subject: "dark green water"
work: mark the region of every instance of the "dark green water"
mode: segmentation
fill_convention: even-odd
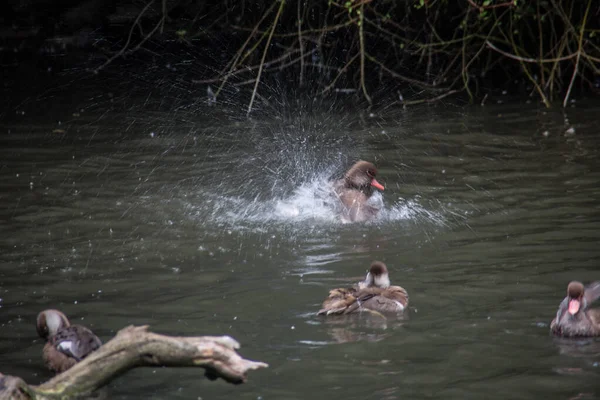
[[[599,105],[579,103],[575,109],[547,111],[528,105],[396,111],[388,110],[372,115],[354,112],[299,116],[293,120],[263,119],[253,122],[202,122],[190,113],[87,112],[70,105],[62,115],[43,113],[29,107],[24,115],[12,116],[0,133],[0,371],[36,384],[51,377],[40,360],[43,344],[34,331],[36,314],[46,308],[60,308],[75,322],[89,326],[105,341],[128,324],[150,324],[153,331],[175,335],[231,335],[242,343],[241,355],[271,364],[269,369],[251,372],[247,384],[236,386],[206,380],[199,369],[135,369],[109,385],[110,399],[218,399],[424,399],[600,399],[600,341],[558,341],[549,335],[549,326],[570,280],[600,280],[600,158]],[[407,288],[411,302],[409,318],[403,320],[325,319],[314,316],[329,288],[355,283],[374,259],[386,261],[393,282]],[[385,185],[383,218],[372,224],[341,224],[318,200],[325,178],[359,158],[375,161],[380,169],[379,180]]]

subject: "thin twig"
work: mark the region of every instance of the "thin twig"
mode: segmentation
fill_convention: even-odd
[[[364,32],[364,2],[360,5],[359,28],[360,52],[360,80],[361,86],[363,93],[369,104],[372,104],[372,100],[367,91],[365,83],[365,55]]]
[[[264,63],[264,67],[269,67],[299,52],[299,48],[285,53],[278,57],[269,61]],[[246,73],[251,72],[260,68],[260,64],[255,64],[257,65],[248,66],[242,69],[237,70],[229,73],[229,77],[237,76]],[[195,84],[201,84],[214,83],[220,81],[223,77],[216,77],[212,78],[199,80],[193,79],[191,82]],[[317,50],[312,50],[311,52],[305,53],[305,57],[315,52]]]
[[[463,36],[463,41],[461,50],[462,58],[462,63],[461,74],[463,82],[463,86],[467,93],[471,102],[473,101],[473,95],[469,87],[469,79],[468,68],[466,58],[467,60],[466,51],[466,44],[467,42]],[[465,15],[464,19],[465,23],[465,27],[463,30],[465,36],[468,30],[466,28],[470,9]]]
[[[536,10],[538,26],[539,56],[541,59],[544,53],[543,48],[544,50],[543,43],[543,34],[541,17],[540,12],[540,0],[536,0]],[[542,64],[540,64],[540,77],[541,85],[545,85],[545,72],[544,68]]]
[[[252,106],[255,98],[258,85],[260,81],[264,63],[274,31],[275,31],[278,21],[283,9],[285,4],[285,0],[280,0],[280,6],[277,13],[270,33],[264,50],[255,84],[247,111],[247,117],[252,110]]]
[[[220,75],[223,75],[224,70],[229,69],[228,73],[224,76],[221,84],[217,90],[215,94],[215,98],[218,96],[224,86],[231,75],[232,71],[237,67],[239,58],[240,58],[249,42],[256,33],[259,27],[276,4],[274,1],[270,8],[265,12],[261,18],[254,27],[251,33],[246,40],[238,50],[234,58],[230,63],[221,73]]]
[[[345,22],[334,25],[329,25],[322,28],[304,30],[300,32],[303,36],[307,36],[313,34],[320,34],[338,31],[342,28],[350,26],[354,24],[358,21],[358,18],[353,18]],[[274,34],[273,37],[278,38],[286,38],[298,36],[298,32],[293,32],[289,33],[284,33]],[[243,27],[236,25],[232,25],[231,28],[241,31],[251,31],[251,29]],[[264,34],[268,34],[268,31],[263,31],[257,30],[256,33]],[[278,4],[275,1],[274,4]]]
[[[100,66],[95,69],[93,73],[98,73],[102,69],[109,64],[114,60],[125,53],[130,44],[134,28],[138,25],[142,16],[152,4],[153,4],[155,0],[151,0],[140,12],[137,16],[129,31],[127,39],[125,45],[116,53],[112,56],[104,63]],[[147,39],[154,31],[154,30],[145,38]]]
[[[567,106],[569,97],[579,68],[579,62],[581,57],[582,51],[582,47],[583,37],[588,16],[591,4],[591,0],[588,0],[588,3],[586,9],[580,29],[577,54],[574,70],[568,87],[567,92],[563,101],[563,108]]]
[[[162,14],[163,16],[161,25],[160,29],[160,33],[162,34],[164,33],[164,29],[167,16],[167,0],[162,0]]]
[[[344,67],[339,70],[337,75],[336,76],[329,85],[326,86],[321,93],[321,94],[325,94],[326,93],[333,88],[335,84],[341,75],[346,72],[348,68],[356,59],[359,55],[358,51],[344,66]]]
[[[451,95],[462,91],[464,89],[454,89],[439,95],[435,97],[427,99],[422,99],[411,101],[403,101],[403,103],[402,104],[406,106],[410,105],[414,105],[424,103],[432,103],[440,100],[446,97]]]
[[[522,69],[531,83],[532,83],[540,96],[546,108],[550,108],[551,105],[546,95],[543,90],[540,86],[537,81],[531,74],[524,61],[519,61]],[[512,28],[512,22],[509,30],[510,34],[510,40],[513,46],[514,51],[517,52],[517,47],[514,41],[513,29]],[[519,58],[518,54],[517,55]]]
[[[577,53],[569,54],[571,55],[555,58],[541,59],[543,58],[537,59],[533,58],[523,57],[506,52],[500,49],[494,45],[489,41],[486,41],[486,45],[497,52],[507,57],[521,62],[532,63],[553,63],[568,60],[573,58],[577,56]]]
[[[298,36],[300,51],[300,67],[299,86],[301,87],[303,86],[304,64],[304,45],[302,35],[302,26],[301,1],[297,0],[297,16]]]
[[[482,11],[490,9],[505,7],[511,7],[515,5],[514,1],[511,1],[503,3],[491,5],[484,6],[480,6],[477,4],[472,0],[467,0],[469,4],[470,4],[481,12]]]
[[[431,84],[407,77],[396,72],[390,69],[381,62],[367,52],[366,56],[370,61],[376,64],[380,67],[386,72],[393,77],[399,79],[408,83],[413,84],[425,89],[435,91],[445,91],[449,88],[438,88]]]

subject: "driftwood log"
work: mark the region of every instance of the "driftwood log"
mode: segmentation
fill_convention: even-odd
[[[239,343],[229,336],[213,337],[209,336],[189,337],[174,337],[157,334],[148,331],[148,326],[129,326],[119,331],[115,337],[75,366],[38,386],[29,386],[20,378],[0,375],[0,399],[34,399],[38,400],[67,399],[88,394],[105,385],[110,381],[130,369],[141,366],[199,367],[206,369],[205,374],[211,381],[220,377],[228,382],[236,384],[245,382],[247,371],[267,367],[267,364],[244,359],[235,350],[240,348]]]

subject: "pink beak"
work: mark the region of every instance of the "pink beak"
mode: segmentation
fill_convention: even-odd
[[[569,307],[568,310],[571,315],[574,315],[579,311],[580,307],[580,301],[577,299],[571,299],[569,303]]]
[[[381,185],[374,177],[371,182],[371,186],[372,186],[382,191],[385,189],[383,185]]]

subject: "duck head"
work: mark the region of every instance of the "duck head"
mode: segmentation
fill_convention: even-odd
[[[373,163],[361,160],[354,164],[346,173],[344,178],[346,187],[348,188],[357,189],[366,192],[372,192],[373,187],[383,191],[385,187],[376,180],[377,169]]]
[[[382,262],[378,261],[374,261],[371,265],[366,277],[365,280],[359,283],[360,288],[372,287],[376,287],[384,289],[390,286],[390,282],[389,275],[386,265]]]
[[[587,305],[584,296],[584,285],[580,282],[574,281],[569,283],[567,290],[568,306],[568,312],[572,315],[576,315],[580,310],[585,309]]]
[[[36,326],[38,334],[40,337],[46,340],[50,337],[54,336],[61,330],[70,326],[70,323],[66,316],[60,311],[52,309],[48,309],[50,310],[45,310],[39,313],[37,317],[37,324]]]

